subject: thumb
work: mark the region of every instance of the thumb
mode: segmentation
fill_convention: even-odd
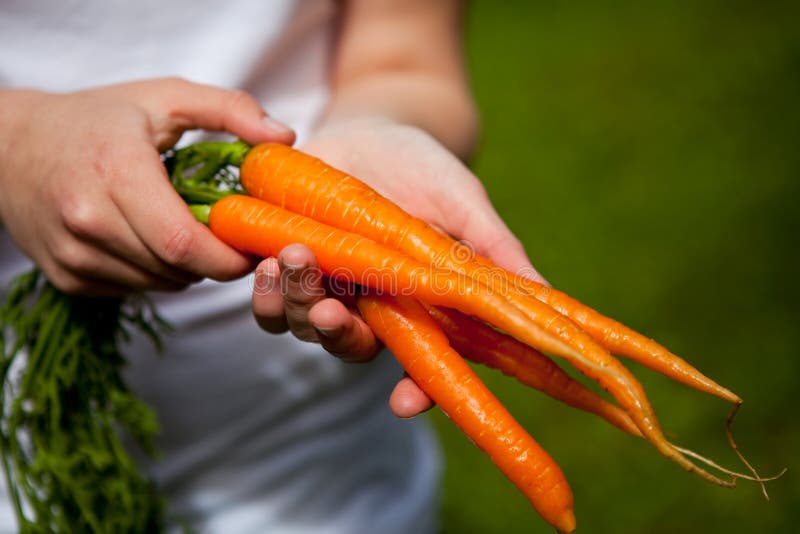
[[[227,132],[238,137],[251,144],[266,142],[293,143],[296,135],[292,129],[269,116],[255,99],[245,91],[227,89],[201,84],[178,78],[143,81],[149,97],[145,104],[158,116],[166,116],[158,142],[159,148],[167,148],[177,140],[184,131],[192,129]]]
[[[548,282],[533,266],[529,259],[522,243],[510,230],[495,210],[482,186],[477,181],[477,186],[473,194],[466,195],[461,204],[462,213],[467,214],[459,227],[452,229],[446,228],[451,234],[456,235],[477,254],[487,257],[499,266],[519,275],[549,286]]]

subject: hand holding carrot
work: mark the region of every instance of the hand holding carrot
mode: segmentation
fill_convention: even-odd
[[[330,354],[350,362],[367,362],[376,356],[383,346],[357,311],[354,299],[349,298],[341,300],[343,296],[328,297],[323,279],[313,252],[302,244],[293,244],[283,249],[276,258],[263,260],[256,269],[253,296],[253,312],[258,323],[266,332],[279,333],[291,330],[298,339],[320,343]],[[408,377],[403,377],[392,392],[389,401],[390,408],[396,416],[406,418],[415,416],[432,407],[433,401]]]
[[[0,97],[0,217],[15,241],[57,287],[72,294],[123,294],[132,288],[174,290],[205,277],[228,279],[245,274],[252,266],[249,260],[213,238],[209,231],[193,219],[168,182],[158,153],[173,145],[185,130],[196,128],[227,131],[250,141],[292,142],[294,133],[276,122],[264,122],[265,112],[246,94],[173,79],[160,79],[60,94],[18,90],[2,90]]]
[[[521,245],[497,215],[479,181],[455,156],[422,130],[394,123],[386,119],[368,118],[327,124],[303,149],[357,176],[364,176],[370,184],[413,214],[430,221],[452,234],[471,242],[480,253],[513,271],[530,273],[542,280],[534,271]],[[279,257],[265,260],[258,266],[256,279],[266,282],[256,284],[253,300],[254,314],[261,327],[270,332],[291,331],[299,339],[318,342],[331,353],[348,361],[368,361],[378,353],[380,344],[352,304],[326,297],[320,276],[315,280],[316,259],[306,247],[293,246],[284,250]],[[403,378],[390,398],[390,407],[399,417],[411,417],[431,407],[431,400],[408,378]]]

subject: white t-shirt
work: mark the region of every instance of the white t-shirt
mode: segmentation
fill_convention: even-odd
[[[159,310],[177,331],[166,339],[164,355],[157,357],[146,341],[136,338],[126,352],[132,362],[127,377],[135,392],[156,409],[163,429],[158,444],[163,458],[145,465],[169,500],[170,513],[188,519],[198,533],[422,533],[435,531],[439,459],[437,447],[424,421],[398,421],[387,409],[388,394],[402,371],[388,353],[365,365],[345,365],[316,346],[298,341],[290,335],[271,336],[257,329],[249,310],[251,277],[228,283],[203,282],[178,295],[155,295]],[[257,96],[271,114],[295,128],[301,140],[307,137],[328,98],[326,71],[333,38],[336,9],[333,1],[246,0],[165,2],[161,0],[109,1],[52,0],[32,2],[19,0],[0,3],[0,86],[64,91],[159,76],[182,76],[194,81],[247,90]],[[0,294],[13,276],[31,265],[0,228]],[[0,484],[0,533],[15,532],[12,513]]]

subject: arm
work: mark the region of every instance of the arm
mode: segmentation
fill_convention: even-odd
[[[333,66],[333,97],[324,121],[323,126],[369,117],[379,117],[403,124],[417,127],[431,135],[452,152],[463,159],[471,155],[477,138],[478,118],[468,85],[462,50],[462,6],[457,0],[376,0],[352,0],[346,3],[342,24],[342,31]]]

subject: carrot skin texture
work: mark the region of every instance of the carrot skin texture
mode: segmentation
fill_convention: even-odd
[[[285,145],[263,144],[255,147],[247,154],[241,167],[241,181],[246,190],[252,195],[333,226],[359,234],[406,253],[419,261],[454,270],[476,278],[492,287],[497,283],[519,295],[533,297],[545,303],[578,324],[608,351],[630,358],[673,379],[736,404],[741,403],[740,398],[704,375],[698,370],[654,341],[603,315],[563,293],[498,267],[486,258],[476,257],[470,249],[409,214],[358,179],[334,168],[322,161]],[[512,294],[510,298],[530,314],[540,313],[541,309],[526,303]]]
[[[476,445],[487,454],[498,467],[526,496],[542,518],[562,532],[572,532],[575,528],[572,493],[561,469],[536,441],[519,425],[451,346],[443,332],[420,304],[410,299],[366,294],[358,299],[358,308],[367,323],[395,356],[414,380]]]
[[[214,234],[228,244],[244,252],[265,257],[277,255],[282,248],[293,243],[303,243],[315,253],[321,272],[333,278],[380,289],[389,293],[415,297],[427,303],[454,308],[492,323],[525,343],[559,355],[581,357],[570,346],[535,324],[519,310],[484,286],[467,277],[448,270],[432,268],[403,254],[364,237],[331,227],[249,196],[230,195],[215,203],[209,216],[209,224]]]
[[[492,328],[453,309],[425,306],[428,312],[435,320],[448,337],[451,346],[466,359],[499,370],[526,385],[542,392],[575,408],[596,414],[625,432],[641,438],[641,433],[627,413],[573,379],[545,355]]]

